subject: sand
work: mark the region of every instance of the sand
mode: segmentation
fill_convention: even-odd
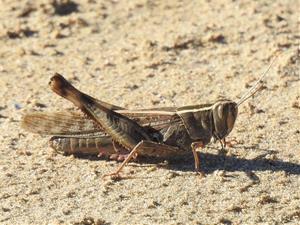
[[[299,1],[289,0],[235,1],[231,0],[191,1],[145,1],[141,0],[121,1],[116,0],[106,1],[83,0],[79,1],[31,1],[3,0],[0,4],[0,167],[0,224],[285,224],[300,224],[300,110],[299,39]],[[283,52],[271,68],[265,80],[265,89],[240,107],[237,121],[228,138],[237,140],[238,144],[227,148],[226,154],[219,153],[220,147],[218,143],[208,145],[200,154],[201,166],[207,177],[201,178],[194,173],[193,157],[174,162],[131,162],[123,171],[124,180],[101,179],[102,175],[115,169],[120,163],[92,158],[80,158],[56,154],[48,145],[49,138],[30,133],[20,128],[21,116],[32,111],[57,111],[76,110],[73,105],[51,92],[48,86],[49,78],[56,72],[61,73],[77,87],[95,97],[128,108],[138,108],[187,105],[214,102],[221,94],[235,101],[249,89],[267,67],[278,50]]]

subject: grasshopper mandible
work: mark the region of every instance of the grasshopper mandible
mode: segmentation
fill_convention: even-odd
[[[194,157],[195,169],[199,174],[204,175],[200,170],[200,161],[196,149],[207,145],[213,138],[220,141],[223,147],[226,144],[225,139],[232,130],[238,113],[238,107],[262,88],[262,81],[271,67],[275,59],[270,64],[268,68],[250,90],[246,93],[236,102],[226,99],[221,99],[211,104],[195,105],[176,108],[177,107],[156,108],[150,109],[130,110],[101,101],[79,91],[60,75],[56,73],[51,79],[49,83],[50,88],[57,94],[70,101],[82,111],[86,117],[75,113],[64,113],[60,112],[52,113],[32,113],[24,116],[22,122],[22,127],[27,130],[36,133],[50,135],[54,135],[50,140],[50,146],[57,151],[70,154],[75,153],[97,154],[100,156],[104,156],[123,161],[121,165],[112,173],[106,175],[118,175],[124,166],[133,158],[137,157],[138,155],[162,158],[177,158],[192,152]]]

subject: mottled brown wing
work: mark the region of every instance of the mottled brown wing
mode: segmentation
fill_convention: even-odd
[[[62,136],[81,135],[102,132],[98,125],[93,121],[89,119],[78,113],[64,112],[51,112],[53,113],[45,112],[36,112],[34,113],[27,114],[23,117],[21,126],[26,130],[35,133],[47,135],[58,135]]]
[[[28,131],[44,135],[53,135],[68,136],[89,134],[103,132],[97,123],[90,119],[83,116],[83,114],[72,112],[33,112],[25,115],[22,119],[22,128]],[[172,115],[173,109],[169,108],[169,115],[167,109],[162,109],[156,109],[122,110],[116,110],[117,112],[122,114],[132,119],[138,123],[143,126],[150,126],[158,130],[162,129],[170,125],[170,121],[174,121],[174,115]]]
[[[179,118],[180,119],[176,114],[176,108],[174,107],[167,107],[163,108],[158,108],[142,109],[124,110],[126,109],[121,110],[117,110],[115,111],[135,121],[142,126],[149,126],[155,129],[159,130],[169,126],[171,122],[175,122],[175,119],[177,122]]]

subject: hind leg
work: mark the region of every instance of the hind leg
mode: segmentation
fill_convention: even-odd
[[[150,141],[143,140],[137,144],[122,163],[114,172],[106,174],[102,177],[111,176],[119,176],[120,173],[125,166],[132,158],[137,157],[137,155],[149,156],[153,157],[166,158],[176,157],[175,156],[183,154],[185,152],[180,149],[176,147],[171,146]]]

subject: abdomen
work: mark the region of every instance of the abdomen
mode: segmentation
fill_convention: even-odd
[[[57,151],[57,152],[67,154],[80,154],[97,155],[101,152],[105,154],[104,155],[108,156],[114,153],[115,153],[111,139],[112,138],[108,136],[96,137],[65,137],[55,136],[51,138],[49,142],[51,147]]]

